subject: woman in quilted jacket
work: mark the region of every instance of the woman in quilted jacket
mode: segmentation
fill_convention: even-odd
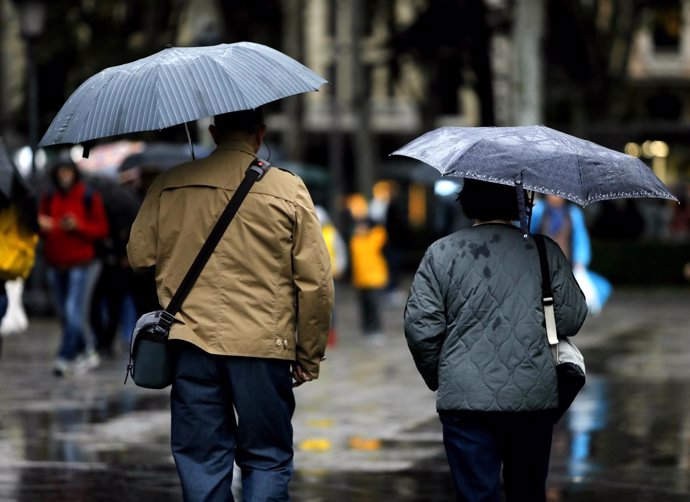
[[[533,237],[525,237],[513,222],[518,219],[516,188],[466,178],[458,198],[465,214],[475,224],[436,241],[429,247],[416,273],[404,314],[405,335],[417,368],[430,389],[437,392],[437,408],[443,427],[444,444],[459,501],[496,502],[501,501],[501,471],[507,502],[544,502],[553,428],[553,411],[559,403],[555,369],[545,332],[541,296],[541,277],[539,257]],[[556,322],[559,337],[574,336],[579,330],[587,314],[586,300],[573,276],[569,262],[555,242],[545,238],[555,304]]]

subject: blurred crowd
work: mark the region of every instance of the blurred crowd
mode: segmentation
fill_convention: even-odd
[[[153,279],[134,274],[127,261],[126,246],[131,225],[148,188],[159,172],[189,157],[188,145],[139,145],[111,158],[96,155],[76,163],[66,154],[56,159],[31,191],[15,169],[13,190],[3,195],[2,208],[14,205],[21,209],[23,223],[35,244],[55,310],[62,323],[63,337],[52,370],[59,376],[88,371],[98,366],[101,359],[128,351],[129,337],[136,319],[142,314],[159,308]],[[429,242],[469,225],[456,200],[461,183],[439,190],[428,183],[423,189],[433,191],[421,211],[410,186],[391,179],[381,179],[374,185],[370,199],[359,193],[346,195],[334,215],[324,205],[316,205],[336,282],[351,285],[358,293],[361,336],[375,346],[383,343],[382,309],[388,306],[403,307],[408,294],[401,286],[401,274],[414,268],[409,257],[413,246],[423,250],[425,243],[414,243],[423,238]],[[676,188],[680,204],[649,200],[604,201],[584,209],[556,197],[537,197],[530,230],[551,236],[563,249],[588,300],[591,313],[599,313],[613,290],[608,280],[590,269],[593,239],[644,240],[678,243],[690,242],[690,183]],[[26,329],[28,320],[21,303],[26,275],[2,278],[4,294],[0,295],[0,313],[3,317],[2,332],[6,334]],[[337,309],[333,316],[330,341],[336,342],[338,320]],[[93,169],[98,163],[115,164],[113,169]],[[38,214],[31,214],[27,207],[38,207]],[[210,153],[198,147],[197,156]],[[684,271],[690,281],[690,264]]]
[[[101,359],[127,350],[132,326],[141,314],[159,308],[153,278],[134,274],[128,264],[126,250],[130,229],[147,189],[161,168],[150,165],[119,163],[120,170],[96,172],[80,168],[67,152],[62,152],[31,188],[26,185],[3,151],[5,169],[11,168],[15,174],[10,190],[1,207],[17,208],[22,217],[20,225],[33,240],[34,247],[27,270],[21,272],[7,271],[3,277],[0,316],[3,320],[3,335],[27,329],[28,321],[22,301],[22,294],[32,266],[37,265],[34,275],[42,275],[53,305],[53,311],[61,321],[62,335],[52,369],[56,376],[84,373],[99,366]],[[16,250],[3,250],[3,256],[10,256]],[[19,237],[4,241],[20,242]]]

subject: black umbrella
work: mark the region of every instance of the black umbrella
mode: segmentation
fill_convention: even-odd
[[[443,127],[426,133],[391,154],[409,157],[422,161],[437,169],[444,176],[475,179],[514,186],[541,193],[559,196],[583,206],[596,201],[626,198],[659,198],[677,200],[646,164],[637,158],[544,126],[520,126],[516,127]]]
[[[391,154],[409,157],[422,161],[437,169],[444,177],[469,178],[516,187],[520,216],[521,229],[527,234],[528,222],[524,190],[558,196],[584,206],[596,201],[630,198],[656,198],[677,200],[647,165],[637,158],[541,125],[508,127],[443,127],[426,133]]]
[[[143,151],[128,156],[119,167],[117,171],[122,172],[134,168],[138,168],[145,172],[151,172],[156,173],[164,171],[175,166],[192,160],[190,152],[189,146],[185,144],[160,142],[147,145]],[[208,155],[209,150],[196,144],[194,147],[195,156],[198,158]]]

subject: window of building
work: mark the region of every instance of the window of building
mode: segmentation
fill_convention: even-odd
[[[654,45],[657,52],[679,52],[680,46],[680,37],[682,22],[681,0],[659,0],[653,9],[652,32]]]

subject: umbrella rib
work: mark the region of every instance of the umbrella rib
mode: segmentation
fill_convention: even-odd
[[[304,65],[284,54],[269,47],[248,42],[207,47],[170,48],[132,62],[107,68],[87,80],[70,96],[49,127],[40,144],[78,143],[109,136],[170,127],[181,123],[214,115],[253,108],[288,96],[315,90],[326,81]]]

